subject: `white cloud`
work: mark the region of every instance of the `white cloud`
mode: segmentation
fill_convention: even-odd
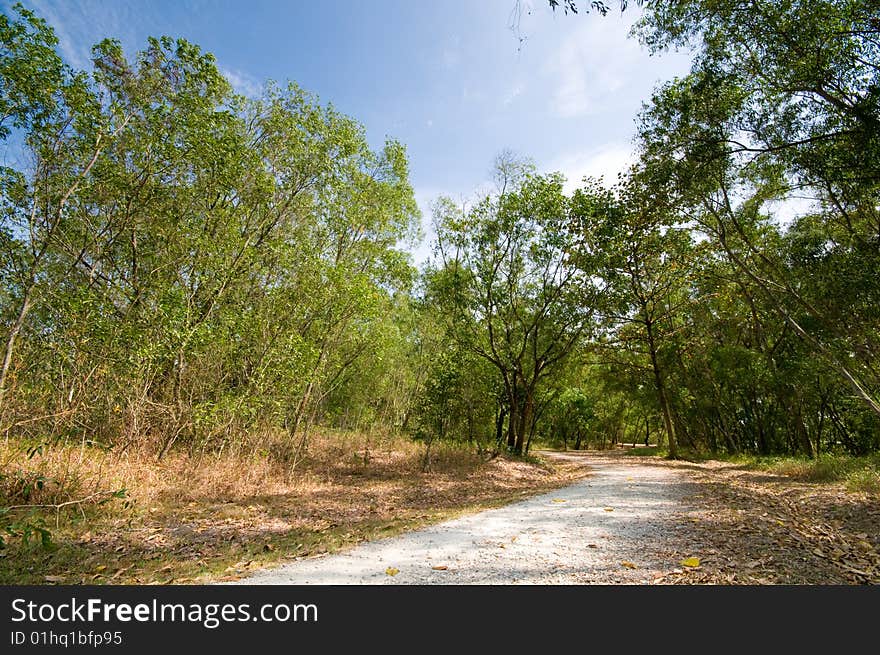
[[[790,194],[782,200],[767,203],[765,210],[772,215],[776,223],[784,228],[788,228],[796,219],[817,210],[818,202],[816,198],[793,194]]]
[[[442,53],[442,59],[443,67],[448,70],[451,70],[457,67],[461,60],[461,55],[457,50],[450,48],[445,48]]]
[[[87,70],[91,68],[91,48],[93,44],[83,37],[82,31],[84,20],[82,13],[75,7],[62,5],[61,9],[62,15],[56,12],[53,6],[40,0],[31,0],[31,7],[37,15],[46,20],[51,26],[58,40],[58,50],[65,62],[75,69],[80,70]],[[108,36],[114,33],[108,32]]]
[[[546,68],[546,72],[553,80],[555,91],[551,98],[551,108],[557,115],[567,118],[596,113],[604,99],[624,87],[629,79],[639,74],[639,63],[644,56],[636,40],[627,38],[629,26],[622,18],[610,15],[600,20],[587,20],[576,30],[562,41]]]
[[[442,190],[431,188],[415,188],[414,195],[422,214],[421,220],[422,238],[420,242],[409,247],[409,251],[416,266],[420,267],[428,261],[432,254],[432,246],[435,234],[433,229],[431,205],[440,195],[447,195]]]
[[[235,91],[240,94],[252,98],[257,97],[261,95],[263,85],[257,78],[247,73],[238,70],[221,67],[217,67],[219,71],[232,86]]]
[[[448,71],[457,68],[462,61],[461,42],[460,36],[452,35],[444,39],[445,43],[441,52],[441,62],[442,68]]]
[[[523,94],[526,88],[525,84],[521,82],[517,82],[507,93],[502,100],[502,104],[505,106],[509,106],[515,99]]]
[[[593,149],[587,150],[581,153],[573,153],[556,158],[547,166],[545,170],[561,172],[566,177],[565,192],[570,193],[581,186],[584,177],[602,178],[606,185],[614,184],[617,180],[618,173],[624,172],[637,160],[633,147],[626,143],[608,143]]]

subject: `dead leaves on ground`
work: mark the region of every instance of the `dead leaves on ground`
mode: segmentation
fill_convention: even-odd
[[[689,466],[693,472],[690,479],[702,489],[691,497],[697,507],[679,517],[678,529],[684,533],[691,543],[715,554],[701,560],[698,567],[687,567],[689,557],[679,563],[684,569],[665,575],[662,582],[685,584],[880,584],[880,505],[876,500],[847,493],[830,485],[817,485],[781,479],[770,481],[759,475],[737,470]]]

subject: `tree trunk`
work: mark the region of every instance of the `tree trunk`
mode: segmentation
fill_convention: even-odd
[[[523,404],[516,423],[516,433],[514,450],[514,454],[519,455],[523,455],[526,435],[530,431],[534,409],[533,390],[526,390]]]
[[[646,329],[651,360],[657,394],[663,416],[664,424],[667,434],[669,457],[674,459],[678,457],[674,426],[663,377],[657,357],[657,353],[652,323],[649,319],[646,323]]]
[[[874,399],[871,395],[842,362],[824,343],[803,328],[791,315],[770,289],[767,283],[752,271],[741,258],[737,256],[727,242],[723,223],[720,217],[716,215],[717,227],[716,232],[722,246],[729,257],[740,269],[747,276],[762,290],[773,308],[787,324],[791,326],[799,337],[813,347],[819,356],[824,358],[825,362],[841,375],[856,393],[870,408],[874,413],[880,416],[880,402]],[[802,300],[797,294],[793,294],[796,300]],[[787,291],[793,291],[787,284]],[[812,311],[813,317],[818,318]]]
[[[509,400],[510,405],[508,423],[507,446],[509,452],[515,452],[520,411],[519,402],[515,389]]]
[[[33,283],[27,288],[19,311],[7,337],[2,368],[0,371],[0,412],[3,409],[8,375],[11,368],[16,339],[22,328],[31,306]]]
[[[796,430],[800,448],[806,454],[808,458],[813,459],[814,455],[812,444],[810,440],[806,425],[803,418],[800,402],[796,402],[796,409],[794,413],[794,418],[796,425]]]
[[[504,423],[507,412],[506,408],[502,404],[499,408],[496,420],[496,435],[495,433],[496,452],[500,450],[504,435],[503,433]]]

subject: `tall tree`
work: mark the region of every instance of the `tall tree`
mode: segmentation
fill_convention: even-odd
[[[694,300],[688,282],[691,272],[691,240],[689,231],[670,224],[669,217],[655,207],[652,201],[653,190],[633,174],[628,184],[621,188],[619,198],[611,198],[611,192],[606,192],[605,221],[595,230],[594,244],[601,257],[602,265],[600,271],[610,290],[603,313],[610,329],[611,347],[647,356],[659,407],[668,441],[669,456],[677,458],[677,442],[666,353],[672,344],[671,337],[681,324],[683,309]]]
[[[589,218],[576,214],[578,208],[562,193],[562,179],[559,175],[537,176],[520,163],[502,158],[497,167],[497,194],[485,197],[469,210],[461,211],[448,201],[440,202],[435,210],[439,267],[429,272],[428,294],[448,319],[448,329],[457,341],[496,367],[506,392],[509,450],[520,454],[535,423],[538,386],[569,354],[590,325],[593,312],[592,297],[596,292],[589,275],[572,255],[579,228]]]
[[[748,2],[677,2],[652,5],[642,22],[642,38],[654,48],[694,43],[699,49],[691,75],[668,84],[657,93],[640,126],[643,152],[656,174],[667,179],[671,205],[681,208],[683,220],[694,220],[723,247],[727,255],[771,303],[778,315],[845,381],[871,410],[880,415],[880,381],[872,365],[877,349],[876,322],[870,311],[847,321],[833,304],[804,292],[784,258],[760,246],[761,235],[771,228],[771,203],[785,200],[794,193],[810,195],[817,202],[814,223],[827,237],[830,254],[837,260],[858,259],[860,267],[877,261],[870,244],[880,239],[877,209],[880,196],[880,122],[880,68],[876,67],[878,24],[874,3],[851,0],[811,3],[754,1]],[[859,283],[864,298],[876,297],[877,285]],[[857,270],[846,265],[839,272]]]

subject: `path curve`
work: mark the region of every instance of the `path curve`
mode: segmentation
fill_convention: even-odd
[[[589,464],[591,475],[573,485],[506,506],[463,517],[390,538],[365,543],[345,552],[291,562],[276,568],[259,571],[238,584],[357,584],[611,584],[618,583],[645,584],[673,570],[687,553],[687,539],[681,529],[694,488],[683,471],[648,465],[635,458],[605,456],[582,453],[547,453],[554,457],[577,458]]]

